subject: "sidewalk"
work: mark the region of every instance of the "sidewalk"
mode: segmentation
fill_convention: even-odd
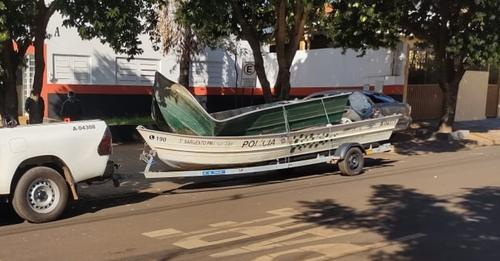
[[[492,118],[492,119],[458,122],[454,125],[457,130],[465,130],[470,132],[467,139],[475,141],[480,145],[500,145],[500,118]]]

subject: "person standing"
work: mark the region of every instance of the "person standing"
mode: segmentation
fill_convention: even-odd
[[[71,121],[76,121],[81,120],[83,109],[80,100],[76,98],[75,93],[71,91],[67,93],[67,98],[62,105],[60,113],[61,117],[66,121],[68,119]]]
[[[45,104],[43,98],[41,97],[33,91],[31,91],[31,96],[26,99],[25,104],[25,110],[28,114],[29,115],[29,119],[28,123],[31,124],[38,124],[43,123],[43,116],[45,108]]]

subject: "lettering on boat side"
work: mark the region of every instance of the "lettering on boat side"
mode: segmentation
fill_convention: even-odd
[[[149,138],[151,140],[161,142],[167,142],[167,138],[166,137],[162,137],[153,135],[150,135]]]
[[[153,141],[163,142],[167,142],[167,138],[166,137],[162,137],[153,135],[151,135],[150,134],[149,139]]]
[[[224,140],[204,140],[188,139],[180,138],[179,141],[180,144],[198,145],[205,146],[230,146],[234,143],[232,141]]]
[[[247,148],[259,147],[263,147],[275,145],[276,141],[275,139],[269,139],[267,140],[245,140],[242,145],[242,148],[249,147]]]
[[[226,170],[222,170],[224,169],[220,170],[206,170],[202,172],[202,175],[205,176],[218,175],[222,175],[226,174]]]
[[[389,120],[387,121],[383,121],[381,122],[381,126],[386,126],[395,125],[395,122],[397,121],[393,120]]]

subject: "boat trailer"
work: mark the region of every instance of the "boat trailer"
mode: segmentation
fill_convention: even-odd
[[[168,178],[191,177],[221,176],[228,175],[235,175],[264,172],[278,170],[294,168],[304,166],[324,163],[337,164],[342,175],[351,176],[357,175],[363,173],[364,161],[364,155],[370,155],[378,153],[393,151],[393,147],[389,142],[381,145],[371,145],[367,147],[357,143],[344,143],[336,149],[315,153],[305,155],[299,158],[295,157],[287,157],[275,160],[263,165],[243,167],[217,168],[212,169],[194,170],[158,171],[151,171],[152,166],[156,165],[156,151],[152,149],[147,150],[148,147],[145,143],[145,148],[139,158],[147,164],[143,173],[146,178]]]

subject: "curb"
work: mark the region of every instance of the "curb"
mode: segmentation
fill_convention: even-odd
[[[469,139],[474,140],[481,144],[488,145],[500,145],[500,133],[498,138],[496,137],[492,137],[492,135],[482,134],[484,133],[481,133],[473,132],[469,134]]]

